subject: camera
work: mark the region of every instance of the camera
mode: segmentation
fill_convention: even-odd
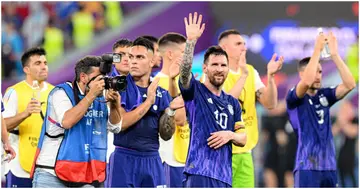
[[[121,54],[113,53],[106,53],[101,56],[100,69],[101,74],[105,75],[104,76],[105,85],[105,89],[112,89],[120,92],[125,90],[127,85],[127,83],[126,76],[118,76],[110,77],[112,76],[107,76],[107,74],[111,73],[112,69],[112,64],[115,63],[120,63],[121,61]]]

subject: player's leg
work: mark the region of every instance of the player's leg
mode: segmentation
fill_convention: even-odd
[[[167,187],[175,188],[179,187],[183,187],[183,173],[184,167],[173,167],[169,165],[165,162],[163,163],[165,176],[166,180],[166,183]]]
[[[184,187],[189,188],[204,188],[202,187],[211,188],[230,188],[232,187],[228,184],[213,178],[197,175],[187,175]]]
[[[232,187],[235,188],[254,188],[255,184],[254,174],[254,167],[253,163],[252,154],[250,153],[242,153],[240,154],[233,154],[232,159],[232,165],[233,175],[232,180],[233,178],[233,183]]]
[[[147,152],[145,155],[148,157],[143,157],[142,156],[140,165],[141,165],[140,169],[143,176],[142,175],[142,180],[140,185],[136,185],[135,187],[159,188],[166,187],[164,168],[159,155],[158,152]]]
[[[6,176],[6,187],[9,188],[31,188],[32,186],[32,180],[29,178],[24,178],[16,177],[10,170]]]
[[[295,188],[310,187],[320,187],[321,183],[322,177],[321,171],[300,170],[299,170],[294,173],[294,186]]]
[[[112,187],[134,187],[134,171],[136,164],[135,159],[130,155],[123,152],[126,150],[120,150],[117,147],[111,156],[109,162],[109,171],[107,174],[108,178],[107,179],[107,187],[111,188]]]

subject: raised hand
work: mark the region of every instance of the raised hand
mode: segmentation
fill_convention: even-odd
[[[198,13],[196,11],[193,16],[192,13],[189,13],[189,17],[187,18],[185,17],[184,19],[186,31],[187,39],[190,40],[197,40],[202,34],[205,28],[205,23],[202,23],[202,17],[201,13],[198,17]]]
[[[180,71],[180,67],[183,59],[181,58],[183,57],[180,57],[176,59],[171,63],[169,70],[169,75],[171,79],[173,79],[179,75]]]
[[[268,75],[272,75],[279,71],[282,67],[284,61],[284,57],[282,56],[281,55],[277,61],[275,61],[277,56],[277,55],[278,54],[274,53],[270,61],[267,66],[267,71]]]
[[[155,78],[151,83],[147,90],[147,100],[150,100],[150,103],[153,104],[155,103],[156,97],[156,93],[159,82],[159,78]]]
[[[338,54],[338,45],[336,37],[334,36],[332,32],[330,32],[327,39],[328,39],[328,44],[330,51],[331,56],[334,56]]]
[[[326,40],[327,36],[326,36],[322,33],[320,33],[317,37],[315,42],[315,46],[314,50],[318,50],[316,51],[321,52],[324,47],[325,44],[327,39]]]
[[[246,51],[243,51],[240,56],[239,65],[240,69],[242,74],[248,75],[248,69],[246,65]]]

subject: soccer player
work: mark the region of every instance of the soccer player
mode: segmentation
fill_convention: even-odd
[[[330,113],[330,107],[356,87],[355,80],[350,71],[339,55],[337,41],[334,35],[330,32],[328,36],[321,34],[316,39],[314,51],[311,57],[305,58],[299,62],[298,69],[300,80],[298,84],[289,91],[286,100],[288,112],[291,124],[297,136],[298,141],[296,161],[294,171],[294,179],[295,187],[337,187],[336,158],[336,154],[331,130]],[[324,88],[321,87],[322,71],[322,67],[319,61],[321,52],[324,47],[325,43],[328,43],[332,59],[336,65],[340,73],[343,82],[337,86]]]
[[[32,181],[29,173],[33,165],[33,162],[39,138],[44,115],[46,111],[48,94],[55,87],[46,82],[48,75],[48,69],[45,50],[39,47],[35,47],[27,50],[22,56],[21,60],[26,77],[26,79],[8,88],[4,96],[5,111],[3,113],[7,128],[10,133],[9,139],[16,142],[11,144],[18,155],[14,160],[9,163],[9,171],[6,176],[6,187],[32,187]],[[32,88],[33,81],[37,81],[41,90],[37,91]]]
[[[166,180],[166,185],[169,187],[183,187],[183,172],[187,155],[189,142],[189,136],[190,132],[188,124],[186,121],[185,108],[182,108],[177,110],[174,117],[176,126],[174,135],[169,141],[165,141],[160,138],[160,149],[159,147],[160,156],[163,162]],[[178,77],[175,75],[170,74],[173,73],[171,69],[173,64],[177,64],[183,55],[185,47],[186,38],[182,35],[178,33],[169,32],[163,35],[159,40],[159,49],[163,62],[162,68],[160,72],[158,72],[155,78],[159,78],[159,86],[169,91],[170,95],[173,97],[177,96],[180,92],[177,86]],[[169,89],[170,85],[175,86],[175,94],[171,94]],[[177,75],[178,75],[179,71],[178,70]],[[179,67],[176,68],[179,70]]]
[[[281,69],[284,59],[280,56],[278,61],[275,61],[277,55],[275,53],[267,66],[267,72],[268,78],[267,87],[263,84],[257,71],[254,67],[246,62],[246,54],[247,48],[244,40],[237,30],[226,30],[220,34],[218,42],[219,44],[229,56],[229,72],[222,89],[230,94],[231,89],[237,91],[231,95],[240,101],[242,109],[242,117],[246,128],[247,136],[246,145],[241,148],[233,145],[232,170],[233,170],[233,187],[240,187],[253,188],[255,185],[255,175],[253,161],[251,152],[258,142],[258,127],[256,111],[256,100],[260,102],[265,108],[270,109],[274,108],[277,104],[277,89],[274,77],[276,72]],[[247,76],[243,90],[239,91],[240,87],[236,87],[241,78]],[[204,75],[202,79],[203,81],[206,77]]]
[[[112,72],[108,75],[113,76],[124,75],[124,76],[128,75],[130,67],[130,57],[129,52],[133,42],[125,38],[122,38],[114,43],[112,49],[114,54],[115,53],[121,54],[121,62],[119,63],[113,63],[112,70]],[[115,146],[113,144],[114,135],[112,132],[108,132],[108,140],[107,159],[107,163],[109,163],[109,160],[111,153],[115,150]],[[109,178],[107,176],[106,179],[104,183],[104,187],[107,187]],[[109,168],[107,164],[107,173]]]
[[[159,154],[159,136],[165,140],[169,140],[172,136],[175,130],[174,119],[175,110],[185,105],[177,100],[171,101],[171,97],[167,91],[158,86],[159,79],[150,82],[150,77],[151,69],[154,64],[152,61],[154,54],[153,44],[148,40],[143,38],[139,38],[134,41],[130,51],[130,73],[127,77],[127,90],[121,93],[121,101],[122,129],[120,133],[114,136],[114,144],[116,147],[110,158],[109,168],[110,167],[108,187],[163,187],[165,184],[165,180],[163,168]]]
[[[236,99],[222,91],[222,86],[227,76],[229,68],[227,54],[218,46],[212,46],[206,52],[204,58],[203,70],[207,77],[203,85],[192,76],[191,71],[194,50],[197,40],[202,34],[205,28],[205,24],[202,24],[202,15],[199,16],[195,11],[194,16],[190,13],[188,18],[184,18],[187,38],[184,57],[180,69],[180,74],[179,85],[189,119],[191,132],[189,151],[184,172],[186,174],[185,187],[231,187],[232,183],[232,170],[231,165],[232,143],[240,146],[244,146],[246,139],[246,133],[235,133],[234,130],[235,123],[241,121],[241,110],[239,102]]]
[[[130,64],[129,51],[132,44],[132,41],[131,41],[127,39],[120,39],[114,43],[112,49],[114,54],[115,53],[121,54],[121,62],[119,63],[115,63],[113,64],[113,68],[111,74],[110,74],[111,76],[126,75],[129,73],[129,68]]]

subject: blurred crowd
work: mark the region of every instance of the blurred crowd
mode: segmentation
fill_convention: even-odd
[[[53,63],[67,51],[71,51],[75,48],[79,48],[84,47],[91,42],[94,36],[98,35],[111,28],[119,27],[122,23],[123,13],[119,2],[112,2],[107,2],[15,2],[6,2],[2,3],[2,59],[2,79],[19,78],[23,76],[23,73],[20,58],[25,49],[36,46],[43,46],[47,52],[47,59],[49,64]]]

